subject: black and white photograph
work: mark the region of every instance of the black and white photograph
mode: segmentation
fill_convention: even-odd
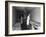
[[[31,2],[29,3],[29,2],[7,2],[6,4],[8,4],[8,5],[6,5],[6,13],[9,13],[6,15],[6,20],[7,20],[7,18],[8,18],[8,22],[6,21],[6,23],[9,23],[5,26],[8,27],[6,29],[8,29],[6,31],[8,32],[8,34],[6,33],[8,35],[9,34],[9,35],[18,35],[18,34],[22,34],[23,35],[24,34],[25,35],[25,34],[43,34],[45,29],[44,27],[45,25],[44,25],[44,19],[45,17],[44,17],[44,3],[33,3],[33,2]],[[7,6],[8,6],[8,7]],[[7,17],[8,16],[8,17]],[[7,31],[8,30],[8,31]]]
[[[12,21],[13,25],[12,23],[13,28],[12,26],[13,30],[34,30],[32,29],[37,30],[40,28],[40,22],[41,24],[40,19],[41,16],[40,13],[41,15],[40,11],[40,7],[18,7],[14,6],[12,7],[13,9],[13,14],[12,12],[13,16],[12,18],[13,22]]]

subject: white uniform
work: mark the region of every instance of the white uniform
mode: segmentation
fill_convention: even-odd
[[[27,20],[27,25],[29,25],[30,15],[28,15]]]

